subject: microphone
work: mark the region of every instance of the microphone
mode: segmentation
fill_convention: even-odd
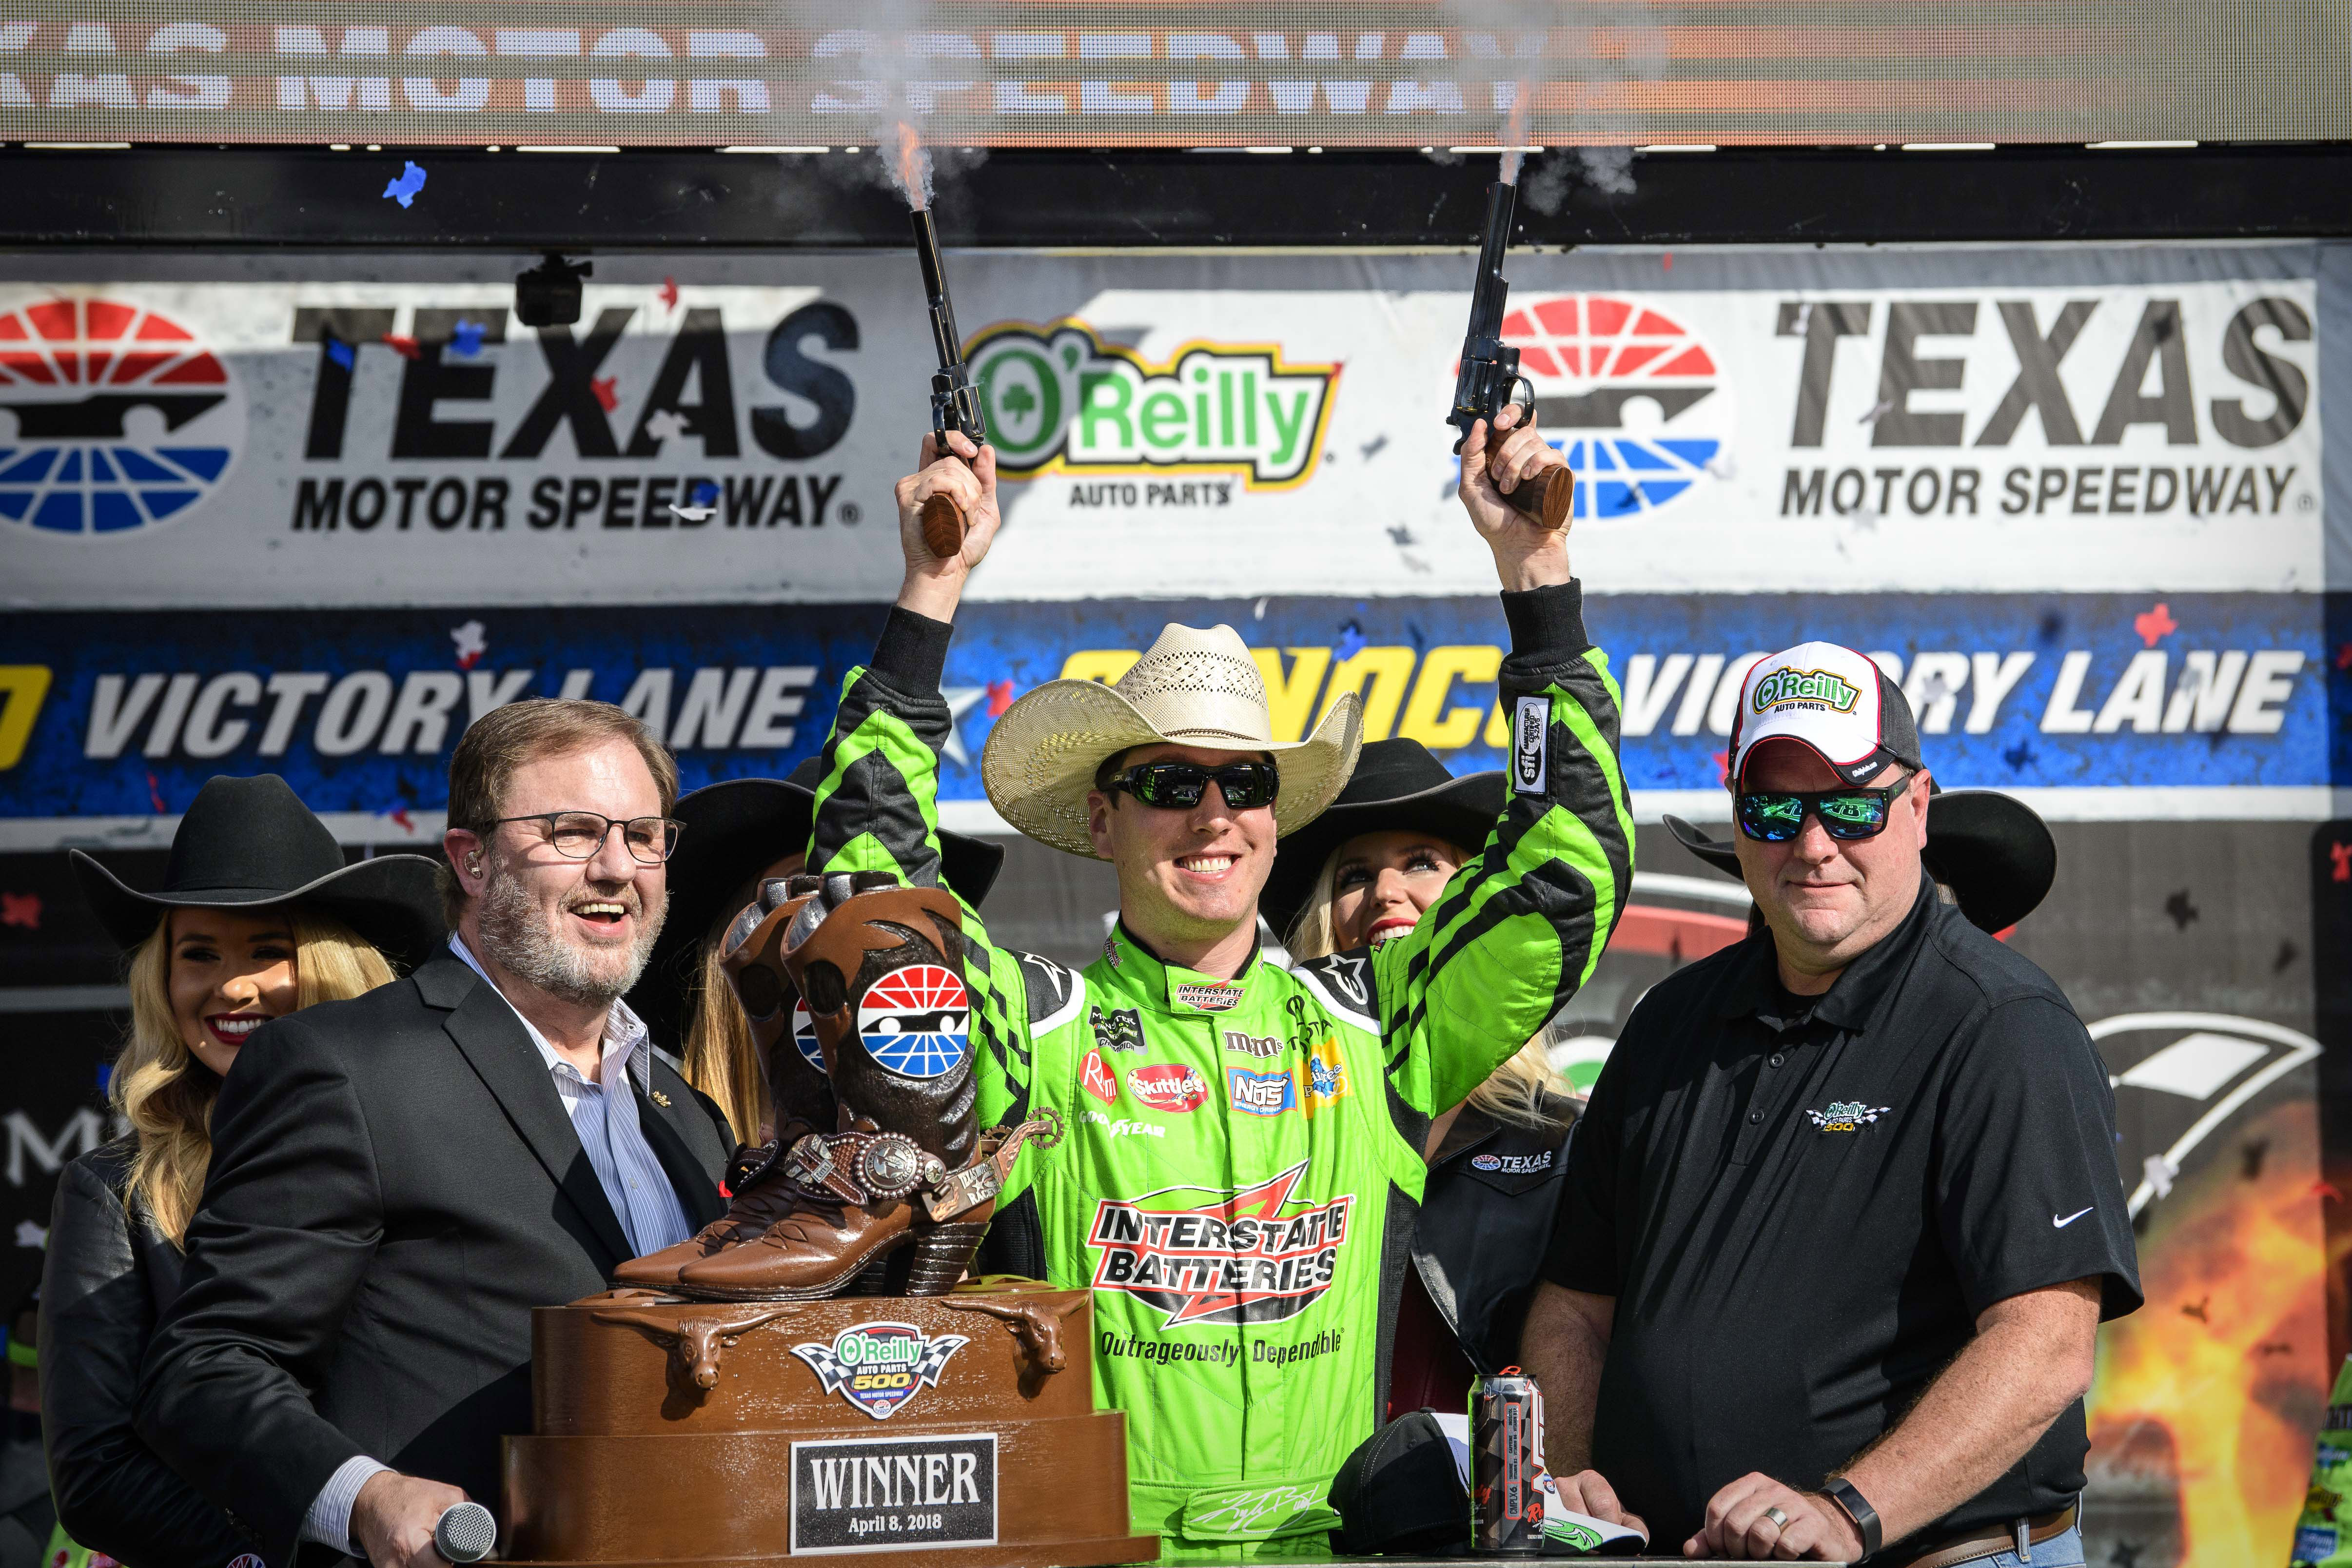
[[[434,1541],[436,1551],[449,1564],[475,1563],[488,1556],[497,1544],[497,1527],[494,1516],[481,1504],[468,1500],[453,1505],[441,1512],[435,1530]]]

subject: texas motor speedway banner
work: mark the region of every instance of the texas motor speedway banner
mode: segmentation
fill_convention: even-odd
[[[222,278],[0,284],[0,584],[19,610],[0,629],[0,809],[20,846],[72,837],[75,823],[170,816],[210,773],[277,769],[355,838],[428,832],[448,748],[469,718],[516,696],[571,692],[625,702],[670,737],[692,781],[784,768],[812,749],[898,578],[889,485],[909,464],[931,363],[911,267],[896,256],[701,264],[651,262],[591,288],[577,327],[522,330],[502,281],[381,284]],[[2323,422],[2324,251],[2281,247],[1514,258],[1510,319],[1543,424],[1580,476],[1573,552],[1627,699],[1627,767],[1645,809],[1721,810],[1716,760],[1746,659],[1803,631],[1868,647],[1906,679],[1947,781],[2025,788],[2057,816],[2325,815],[2332,772],[2328,682],[2346,679],[2328,626]],[[952,260],[971,358],[1004,467],[1006,523],[956,647],[960,744],[944,781],[951,816],[987,825],[972,756],[1011,697],[1057,675],[1113,676],[1169,616],[1232,621],[1259,648],[1286,726],[1303,727],[1345,689],[1365,696],[1371,734],[1412,734],[1461,768],[1494,763],[1492,570],[1458,511],[1444,409],[1466,309],[1466,258],[1014,258],[973,254]]]

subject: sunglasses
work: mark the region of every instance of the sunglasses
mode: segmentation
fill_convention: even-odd
[[[1228,809],[1240,811],[1272,805],[1279,792],[1279,773],[1272,763],[1243,761],[1214,769],[1178,760],[1143,763],[1099,782],[1105,791],[1124,790],[1146,805],[1162,809],[1187,810],[1199,806],[1212,780],[1217,784]]]
[[[1888,824],[1894,797],[1906,791],[1916,772],[1878,788],[1847,788],[1818,792],[1741,791],[1735,795],[1735,816],[1743,833],[1751,839],[1770,843],[1788,843],[1799,837],[1808,813],[1818,817],[1829,837],[1843,841],[1864,840],[1880,835]]]

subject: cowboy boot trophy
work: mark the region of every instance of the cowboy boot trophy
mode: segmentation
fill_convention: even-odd
[[[832,1131],[838,1124],[837,1103],[804,1008],[784,975],[776,952],[797,909],[820,889],[819,877],[799,875],[763,881],[752,903],[740,911],[724,936],[722,963],[735,999],[746,1013],[774,1114],[773,1138],[761,1146],[740,1146],[727,1173],[730,1210],[686,1241],[625,1263],[612,1274],[616,1285],[665,1290],[677,1285],[680,1270],[730,1246],[754,1239],[793,1210],[793,1190],[774,1166],[776,1155],[808,1132]]]
[[[837,1131],[803,1132],[755,1173],[755,1185],[780,1178],[792,1207],[756,1237],[740,1238],[684,1267],[667,1289],[705,1299],[801,1300],[835,1295],[903,1248],[913,1252],[902,1288],[905,1295],[942,1295],[960,1279],[986,1230],[998,1192],[1024,1138],[1049,1143],[1051,1129],[1042,1122],[982,1134],[977,1127],[971,1007],[964,981],[960,906],[945,891],[901,885],[887,872],[825,876],[817,891],[793,901],[780,938],[746,963],[782,971],[776,989],[804,997],[839,1110]],[[751,1005],[758,983],[736,973],[738,990]]]

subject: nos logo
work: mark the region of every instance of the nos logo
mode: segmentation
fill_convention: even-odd
[[[1711,351],[1687,326],[1654,306],[1612,296],[1576,294],[1522,301],[1506,315],[1501,336],[1522,353],[1521,369],[1536,391],[1538,421],[1576,474],[1575,517],[1611,518],[1654,511],[1693,488],[1727,441],[1734,426],[1731,399]]]
[[[131,531],[173,519],[215,489],[232,464],[245,432],[243,396],[222,363],[194,332],[144,306],[108,299],[51,299],[0,312],[0,518],[49,532],[78,534]]]

